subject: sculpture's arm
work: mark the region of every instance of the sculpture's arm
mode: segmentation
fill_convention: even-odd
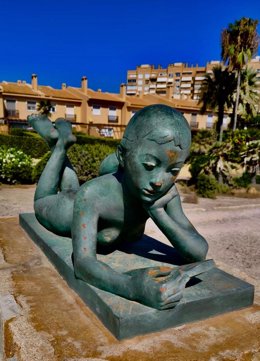
[[[140,269],[125,273],[119,273],[110,268],[108,265],[98,260],[96,256],[96,248],[98,217],[97,206],[88,197],[88,206],[85,205],[84,197],[76,197],[74,208],[72,231],[73,250],[74,260],[74,270],[77,277],[99,288],[121,296],[128,299],[137,301],[146,305],[159,309],[165,309],[173,307],[181,299],[183,290],[189,278],[187,274],[180,273],[170,268],[162,269],[159,267],[152,270],[148,269]]]
[[[173,245],[188,261],[193,262],[204,260],[206,257],[208,246],[207,242],[197,231],[187,218],[183,212],[179,195],[175,185],[169,190],[169,192],[147,209],[148,213],[156,224],[166,236]]]
[[[91,208],[91,198],[87,202],[87,207],[83,198],[78,196],[75,201],[74,210],[72,229],[73,255],[74,261],[74,267],[75,275],[79,278],[97,287],[110,292],[118,294],[126,298],[132,299],[133,297],[131,284],[131,276],[122,274],[116,272],[103,262],[97,260],[96,253],[98,218],[99,217],[95,203]]]

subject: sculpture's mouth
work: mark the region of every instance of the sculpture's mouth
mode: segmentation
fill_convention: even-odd
[[[157,192],[156,191],[152,189],[148,189],[144,188],[143,191],[144,194],[147,195],[155,195]]]

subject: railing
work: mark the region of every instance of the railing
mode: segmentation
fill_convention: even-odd
[[[75,122],[76,120],[76,114],[65,114],[65,119],[71,122]]]
[[[118,123],[118,116],[112,115],[108,115],[108,122],[111,123]]]
[[[19,111],[17,110],[7,110],[6,113],[7,113],[7,117],[10,118],[19,118]]]
[[[94,123],[89,123],[84,126],[86,133],[90,135],[95,136],[107,137],[117,139],[121,139],[123,136],[124,131],[126,127],[125,125],[111,124],[111,125],[99,123],[98,124]]]

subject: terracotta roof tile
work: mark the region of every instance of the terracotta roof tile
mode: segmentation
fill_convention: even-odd
[[[99,91],[95,91],[91,89],[88,88],[87,90],[87,94],[90,100],[91,99],[104,100],[118,102],[124,102],[120,95],[104,92]]]
[[[78,96],[72,94],[68,91],[65,89],[55,89],[49,86],[43,86],[39,85],[37,91],[33,90],[31,84],[25,83],[15,83],[2,81],[0,84],[3,90],[3,93],[8,94],[14,94],[28,96],[35,96],[41,98],[45,97],[49,97],[63,99],[67,99],[76,101],[76,100],[80,101],[80,97],[76,97]]]
[[[128,106],[131,107],[135,107],[133,106],[139,107],[143,107],[148,105],[151,104],[145,97],[146,96],[126,96],[126,101]]]
[[[49,86],[41,86],[41,84],[38,88],[45,96],[54,98],[67,99],[76,100],[80,100],[80,98],[65,89],[55,89]]]
[[[17,94],[22,95],[30,95],[39,96],[39,93],[33,90],[30,84],[25,83],[21,83],[5,82],[6,81],[0,83],[0,85],[3,89],[3,93]]]

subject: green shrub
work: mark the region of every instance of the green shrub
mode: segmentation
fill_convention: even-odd
[[[227,184],[219,183],[217,185],[217,190],[218,194],[226,194],[231,193],[231,189]]]
[[[1,145],[5,145],[7,147],[19,149],[26,154],[32,157],[33,158],[41,158],[49,149],[49,148],[46,142],[37,135],[31,136],[22,136],[6,135],[0,134],[0,143]]]
[[[117,146],[120,142],[120,140],[107,138],[95,137],[87,135],[83,133],[78,132],[76,132],[74,133],[77,138],[77,144],[82,145],[86,144],[95,145],[107,145],[107,146],[116,148]]]
[[[197,188],[197,194],[202,197],[207,198],[216,198],[216,196],[218,192],[219,186],[217,181],[215,177],[203,174],[201,174],[198,176],[196,188]]]
[[[0,134],[0,144],[9,147],[13,147],[22,150],[25,154],[29,155],[33,158],[41,158],[50,150],[47,144],[35,131],[29,131],[21,129],[13,129],[11,135],[6,135]],[[120,140],[101,138],[91,137],[80,133],[76,133],[77,140],[77,144],[82,145],[89,145],[99,147],[106,146],[115,150]]]
[[[40,137],[35,131],[19,128],[11,128],[9,132],[10,135],[15,136],[21,136],[36,137],[40,138]]]
[[[205,168],[209,161],[209,155],[205,154],[199,154],[195,157],[193,157],[193,158],[190,165],[189,170],[191,174],[192,180],[191,178],[192,183],[196,183],[197,180],[199,175],[203,170]]]
[[[243,188],[248,188],[251,184],[252,180],[251,175],[247,172],[246,172],[240,177],[238,177],[234,178],[234,182],[235,186]]]
[[[42,172],[46,165],[48,160],[49,160],[51,153],[50,151],[46,153],[45,154],[41,159],[40,161],[36,163],[37,164],[33,167],[32,174],[32,180],[34,183],[38,182],[39,179]]]
[[[15,148],[8,148],[4,146],[0,146],[0,181],[4,183],[8,183],[12,184],[17,183],[31,183],[32,179],[32,162],[31,157],[22,152],[22,151]]]
[[[108,155],[114,152],[116,148],[105,145],[95,144],[81,145],[75,144],[70,148],[68,152],[68,156],[74,169],[76,172],[79,179],[80,183],[82,183],[98,176],[98,172],[101,161]],[[36,165],[34,168],[32,177],[34,182],[37,182],[49,158],[51,153],[49,152],[44,155],[44,156]]]
[[[98,176],[98,172],[100,165],[101,161],[108,155],[114,152],[116,148],[103,144],[88,144],[82,145],[76,144],[69,149],[68,154],[70,160],[78,176],[80,183],[82,183]]]

